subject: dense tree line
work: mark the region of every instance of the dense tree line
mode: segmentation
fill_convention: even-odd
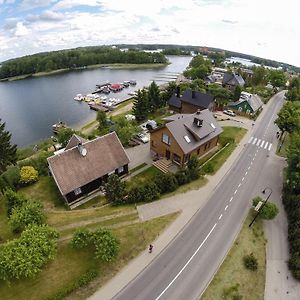
[[[291,101],[300,101],[300,76],[297,76],[292,79],[288,87],[288,92],[286,94],[286,98]]]
[[[190,51],[183,50],[179,48],[168,48],[170,49],[165,49],[161,52],[165,55],[179,55],[177,56],[184,55],[188,55],[186,56],[190,55]]]
[[[300,102],[287,102],[280,111],[277,118],[276,123],[281,130],[290,134],[290,138],[287,150],[287,161],[288,165],[286,169],[286,173],[283,191],[283,201],[288,217],[288,237],[290,254],[289,267],[292,273],[296,279],[300,280],[300,205],[300,132]]]
[[[117,63],[133,63],[137,64],[150,63],[165,63],[168,61],[162,53],[147,53],[143,51],[135,50],[131,50],[124,52],[116,48],[115,49],[108,47],[88,47],[84,48],[81,48],[43,53],[27,56],[7,61],[3,63],[0,69],[0,79],[22,75],[32,74],[40,72],[47,72],[60,69],[78,68],[96,64]]]

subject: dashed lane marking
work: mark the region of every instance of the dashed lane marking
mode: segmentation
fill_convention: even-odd
[[[220,221],[223,215],[222,213],[219,217],[219,219]]]
[[[233,197],[231,197],[229,201],[231,202],[233,199]]]
[[[243,182],[245,178],[243,176],[242,180]]]
[[[237,192],[237,190],[235,190],[234,194],[238,193]]]
[[[225,210],[226,211],[228,207],[228,205],[226,205]]]

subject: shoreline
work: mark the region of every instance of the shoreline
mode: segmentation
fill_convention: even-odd
[[[29,78],[36,78],[44,76],[49,76],[68,72],[85,70],[92,69],[102,68],[117,69],[143,69],[162,68],[166,66],[171,63],[163,63],[141,64],[130,64],[116,63],[114,64],[100,64],[90,65],[85,67],[71,68],[59,69],[47,72],[40,72],[32,74],[27,74],[16,76],[0,79],[0,82],[8,82],[26,79]]]

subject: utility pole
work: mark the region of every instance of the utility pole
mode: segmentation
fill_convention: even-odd
[[[251,227],[253,223],[254,223],[260,212],[266,204],[272,193],[272,189],[270,187],[266,187],[262,192],[264,194],[266,194],[266,190],[268,189],[270,193],[269,194],[266,199],[261,206],[258,211],[251,223],[250,222],[249,227]]]

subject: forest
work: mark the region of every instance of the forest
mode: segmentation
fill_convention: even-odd
[[[134,64],[165,63],[168,61],[162,53],[146,53],[146,52],[134,49],[124,52],[116,48],[101,46],[98,47],[88,47],[57,51],[35,54],[14,59],[3,62],[0,71],[0,79],[3,79],[16,76],[34,74],[40,72],[49,72],[61,69],[70,69],[83,68],[87,66],[101,64],[111,64],[115,63]]]

